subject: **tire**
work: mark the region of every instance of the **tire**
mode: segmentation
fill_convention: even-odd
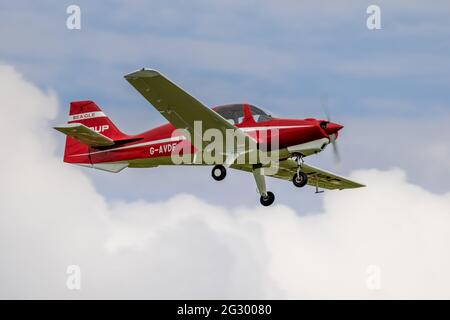
[[[299,175],[295,174],[292,180],[292,181],[295,186],[300,188],[303,187],[307,184],[308,180],[308,178],[307,174],[301,171],[300,170]]]
[[[260,203],[264,206],[269,206],[274,203],[275,198],[274,194],[272,192],[268,191],[266,197],[261,196],[260,199]]]
[[[220,165],[215,165],[217,166],[214,166],[211,172],[211,174],[214,180],[219,181],[223,180],[226,176],[226,169],[224,166]]]

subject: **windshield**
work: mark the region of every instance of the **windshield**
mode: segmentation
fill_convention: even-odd
[[[232,105],[228,105],[222,106],[215,108],[215,111],[220,114],[223,118],[227,119],[231,124],[235,125],[241,123],[244,117],[243,106],[242,104],[236,104]]]
[[[244,117],[243,104],[232,104],[216,107],[215,110],[218,113],[224,118],[230,122],[231,124],[236,125],[241,123]],[[272,117],[259,108],[252,105],[249,105],[251,112],[255,122],[260,122],[267,121],[272,119]]]
[[[251,112],[255,122],[260,122],[267,121],[272,119],[272,117],[265,112],[259,108],[252,105],[250,105]]]

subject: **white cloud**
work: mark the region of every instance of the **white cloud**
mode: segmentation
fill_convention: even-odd
[[[212,205],[191,195],[177,195],[165,202],[119,202],[106,199],[93,186],[87,175],[77,168],[62,164],[61,150],[55,150],[57,133],[52,134],[49,121],[56,116],[57,100],[53,93],[45,93],[23,79],[12,67],[1,65],[0,70],[0,92],[2,115],[0,123],[4,152],[0,160],[1,178],[0,197],[0,298],[316,298],[450,298],[450,233],[450,194],[437,195],[407,182],[402,169],[386,171],[370,170],[354,172],[353,177],[368,184],[369,188],[344,192],[330,192],[325,195],[323,212],[300,215],[292,209],[280,204],[271,208],[241,207],[231,210]],[[82,291],[69,291],[65,286],[67,265],[79,264],[82,271]],[[381,291],[369,291],[366,286],[368,265],[378,265],[381,269]],[[301,200],[296,210],[301,211]]]

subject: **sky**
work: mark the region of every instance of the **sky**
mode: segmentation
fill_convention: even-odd
[[[366,2],[276,1],[111,1],[106,4],[89,2],[21,1],[0,3],[0,92],[2,116],[0,127],[7,152],[1,159],[0,298],[302,298],[450,298],[450,186],[450,144],[446,130],[450,117],[449,4],[445,1],[398,1]],[[342,163],[336,167],[330,149],[307,159],[309,163],[353,178],[367,184],[368,188],[315,195],[312,189],[299,190],[284,181],[267,179],[269,189],[276,194],[275,206],[261,209],[251,174],[232,171],[222,183],[210,178],[210,168],[186,168],[126,169],[118,175],[70,166],[62,162],[64,138],[50,127],[66,122],[69,101],[93,99],[124,133],[139,133],[165,121],[122,77],[143,66],[158,69],[208,106],[247,101],[284,118],[325,117],[320,101],[326,96],[332,120],[345,126],[338,139]],[[76,3],[81,9],[81,30],[66,29],[66,7]],[[368,30],[366,8],[373,3],[381,7],[381,30]],[[81,269],[81,290],[69,290],[66,285],[68,265],[78,265]],[[370,286],[375,270],[381,284],[375,289]]]

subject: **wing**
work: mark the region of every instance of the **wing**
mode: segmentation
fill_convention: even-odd
[[[192,139],[196,136],[204,148],[208,143],[203,141],[198,129],[201,127],[201,133],[209,129],[219,129],[225,138],[227,129],[233,130],[245,140],[249,139],[249,136],[227,121],[220,115],[204,105],[195,98],[172,82],[156,70],[146,69],[141,70],[125,75],[125,79],[139,92],[177,129],[184,129],[188,131]],[[197,130],[194,130],[194,121],[202,121],[196,125]]]
[[[308,185],[325,189],[333,190],[338,189],[338,190],[356,188],[364,187],[366,186],[343,177],[327,171],[305,164],[303,166],[303,170],[308,176]],[[280,161],[278,170],[275,174],[267,175],[277,178],[292,181],[293,177],[297,170],[297,165],[295,161],[289,159],[287,160]],[[251,172],[252,170],[251,166],[247,166],[233,165],[232,168]]]
[[[58,127],[53,128],[77,140],[82,143],[92,147],[98,147],[109,146],[114,145],[114,141],[111,139],[95,131],[80,123],[72,123]]]

